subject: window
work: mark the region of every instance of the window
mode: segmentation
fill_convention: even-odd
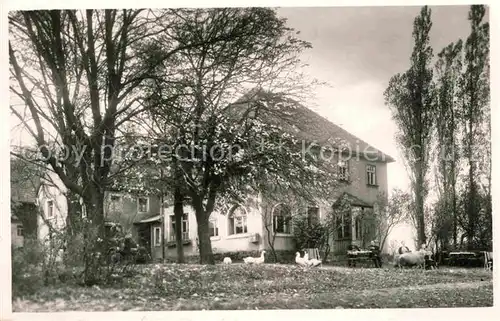
[[[149,199],[146,197],[139,197],[137,201],[138,205],[138,212],[141,213],[148,212],[149,208]]]
[[[375,165],[367,165],[366,169],[367,171],[367,184],[370,185],[376,185],[376,169]]]
[[[362,235],[362,221],[360,216],[357,216],[355,220],[355,239],[358,240],[362,240],[363,236]]]
[[[46,217],[49,218],[55,217],[54,216],[54,201],[52,200],[48,200],[47,203],[47,213]]]
[[[273,229],[275,233],[279,233],[290,234],[291,232],[291,211],[290,207],[284,204],[279,204],[274,207],[272,212],[273,222]]]
[[[311,206],[307,208],[307,221],[309,226],[311,226],[317,224],[319,221],[319,207],[315,206]]]
[[[362,240],[363,238],[362,231],[363,233],[362,220],[364,208],[359,206],[355,206],[351,208],[351,210],[352,216],[354,220],[354,227],[353,225],[354,231],[354,239],[357,240]]]
[[[336,225],[337,239],[350,239],[351,237],[352,232],[351,219],[351,214],[352,213],[349,212],[338,215],[336,218]]]
[[[217,219],[213,217],[210,217],[209,222],[209,231],[210,237],[215,237],[219,236],[219,232],[217,223]]]
[[[161,246],[162,241],[161,232],[161,228],[159,227],[154,227],[153,233],[153,237],[154,241],[153,240],[154,246]]]
[[[23,236],[23,227],[18,225],[17,228],[17,236]]]
[[[349,164],[347,160],[340,160],[338,163],[338,174],[339,180],[344,181],[348,181],[349,177]]]
[[[237,207],[234,207],[229,216],[229,234],[243,234],[248,232],[247,225],[247,215],[246,211],[243,207],[239,206],[235,206]]]
[[[109,210],[112,212],[117,212],[122,211],[122,200],[121,196],[115,194],[110,196],[110,203]]]
[[[185,240],[189,239],[188,226],[188,215],[184,213],[182,220],[182,239]],[[176,227],[175,220],[175,216],[171,214],[170,219],[171,223],[170,234],[170,238],[171,242],[176,240],[175,227]]]

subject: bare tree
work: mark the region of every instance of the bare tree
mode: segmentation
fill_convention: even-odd
[[[375,239],[379,241],[379,248],[383,249],[385,245],[387,238],[395,227],[411,218],[412,201],[410,194],[407,193],[399,189],[395,188],[391,192],[389,197],[383,193],[379,193],[373,210],[366,210],[362,212],[361,217],[363,235],[363,239]]]
[[[172,10],[53,10],[49,11],[34,11],[12,12],[9,17],[10,32],[9,49],[11,80],[10,89],[15,98],[29,109],[29,121],[12,104],[11,108],[34,139],[43,159],[60,178],[68,189],[83,198],[90,220],[97,231],[94,240],[104,235],[104,215],[103,210],[104,192],[112,179],[111,167],[117,132],[131,119],[145,111],[142,96],[144,81],[152,78],[154,69],[178,52],[200,45],[194,38],[181,42],[168,36],[170,30],[182,19]],[[49,143],[54,143],[62,151],[64,147],[70,152],[68,157],[61,158],[54,149],[49,147]],[[95,273],[89,266],[85,276],[90,283]],[[88,254],[101,246],[94,242]]]

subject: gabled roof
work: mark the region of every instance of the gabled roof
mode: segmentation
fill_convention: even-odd
[[[160,222],[162,218],[162,216],[161,214],[157,214],[155,215],[150,217],[144,218],[140,218],[135,220],[133,224],[140,224],[147,223]]]
[[[361,155],[369,156],[371,161],[386,162],[395,162],[394,158],[386,154],[315,112],[292,99],[286,98],[282,95],[269,93],[262,90],[254,89],[249,92],[237,101],[235,104],[241,106],[253,100],[255,101],[259,100],[267,102],[266,107],[261,108],[258,112],[261,113],[260,118],[281,127],[285,130],[299,139],[312,143],[316,143],[321,146],[331,147],[343,150],[350,150],[353,156],[359,151]]]
[[[360,198],[353,195],[347,192],[342,192],[335,203],[333,204],[337,204],[339,203],[344,199],[348,201],[351,205],[365,207],[373,207],[373,205],[368,202],[365,201]]]

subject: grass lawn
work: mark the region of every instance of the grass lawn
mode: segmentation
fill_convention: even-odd
[[[493,294],[492,273],[481,269],[463,269],[442,267],[437,270],[400,270],[393,268],[380,269],[332,267],[305,269],[295,265],[279,265],[267,264],[256,266],[239,264],[210,266],[192,265],[141,265],[136,276],[125,279],[120,283],[113,286],[84,288],[69,284],[44,288],[35,294],[19,298],[13,298],[13,312],[89,311],[172,310],[272,309],[377,308],[467,307],[484,307],[493,305]]]

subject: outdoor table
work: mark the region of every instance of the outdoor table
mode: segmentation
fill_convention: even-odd
[[[347,254],[348,262],[348,266],[355,266],[355,263],[359,261],[371,261],[372,259],[372,251],[367,250],[353,251],[349,251],[348,249]]]
[[[463,251],[458,251],[456,252],[450,252],[449,255],[449,259],[451,264],[452,262],[452,265],[458,264],[459,265],[466,265],[466,263],[470,263],[473,261],[477,261],[477,254],[473,252]]]

